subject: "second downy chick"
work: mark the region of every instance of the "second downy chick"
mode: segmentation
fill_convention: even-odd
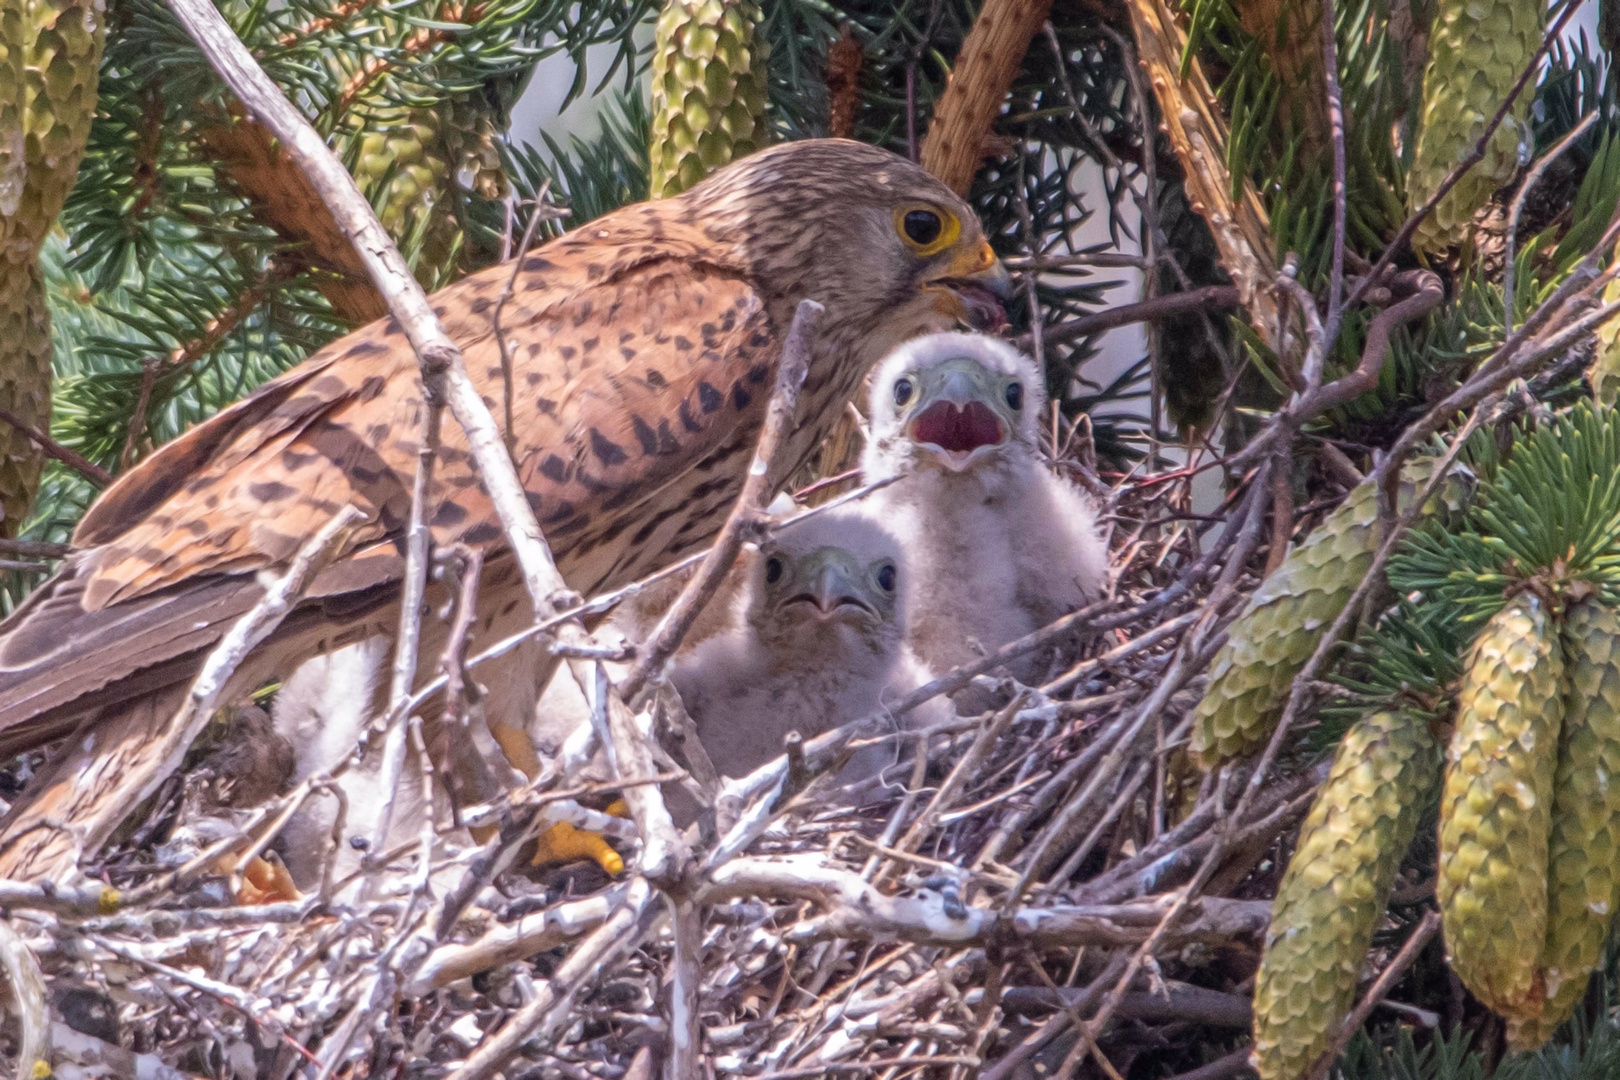
[[[718,773],[732,778],[744,775],[782,753],[784,736],[795,730],[806,739],[874,713],[926,680],[926,675],[905,647],[903,618],[906,583],[897,540],[876,522],[855,512],[829,511],[780,528],[739,570],[745,576],[728,626],[678,659],[670,676]],[[871,772],[895,755],[892,750],[851,765],[846,780]]]

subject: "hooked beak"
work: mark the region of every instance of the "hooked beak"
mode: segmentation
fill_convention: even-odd
[[[1008,325],[1003,304],[1012,296],[1012,279],[985,239],[981,240],[976,249],[961,251],[935,276],[925,282],[924,288],[941,292],[941,309],[972,330],[994,332]]]
[[[864,597],[860,582],[855,573],[840,560],[833,559],[825,562],[813,572],[808,581],[806,589],[788,598],[785,604],[808,603],[818,620],[827,620],[864,614],[879,619],[878,613]]]

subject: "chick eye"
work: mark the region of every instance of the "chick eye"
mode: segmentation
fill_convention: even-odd
[[[877,583],[883,591],[891,593],[895,590],[897,575],[896,567],[892,564],[884,564],[877,573]]]
[[[901,378],[894,383],[893,390],[893,395],[896,406],[904,406],[910,401],[914,391],[914,386],[910,378]]]
[[[907,212],[903,219],[903,228],[907,237],[920,246],[926,247],[937,240],[944,226],[938,214],[931,210],[915,209]]]
[[[1016,381],[1008,384],[1004,393],[1006,403],[1013,411],[1020,411],[1022,407],[1024,394],[1022,384]]]
[[[776,583],[781,579],[784,569],[782,561],[776,557],[770,557],[767,561],[765,571],[766,582],[772,584]]]

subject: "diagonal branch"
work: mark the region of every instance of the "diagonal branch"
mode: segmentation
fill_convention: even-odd
[[[104,487],[111,483],[114,478],[109,472],[70,449],[62,445],[45,433],[8,410],[0,409],[0,422],[9,424],[37,445],[45,455],[66,465],[97,486]]]
[[[773,468],[782,442],[789,430],[808,369],[818,319],[825,309],[813,300],[802,300],[799,304],[785,340],[775,388],[756,450],[741,493],[720,534],[696,572],[657,627],[650,642],[643,646],[630,673],[621,681],[619,689],[626,701],[634,701],[648,682],[670,658],[734,564],[742,545],[761,524],[764,508],[771,496],[771,478],[781,471]]]
[[[1215,105],[1217,99],[1196,57],[1189,59],[1185,76],[1182,70],[1188,35],[1162,0],[1129,0],[1128,6],[1140,61],[1157,98],[1162,126],[1182,166],[1188,198],[1194,210],[1204,216],[1219,251],[1221,264],[1235,284],[1257,332],[1274,351],[1282,345],[1277,306],[1271,287],[1277,275],[1265,209],[1247,178],[1241,178],[1240,195],[1233,198],[1233,179],[1226,168],[1227,128]]]

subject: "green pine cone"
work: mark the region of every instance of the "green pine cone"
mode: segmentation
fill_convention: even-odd
[[[1527,590],[1516,595],[1484,628],[1470,651],[1458,695],[1458,709],[1440,808],[1438,897],[1452,967],[1466,986],[1488,1007],[1507,1018],[1532,1019],[1540,1014],[1542,995],[1541,959],[1547,933],[1549,840],[1552,828],[1554,780],[1563,710],[1563,658],[1556,625],[1543,598]]]
[[[438,118],[432,109],[414,109],[400,115],[398,120],[364,134],[358,171],[374,186],[387,178],[386,188],[371,197],[379,206],[379,220],[398,243],[417,219],[431,209],[449,175],[449,165],[440,152]]]
[[[1317,796],[1302,829],[1298,845],[1279,886],[1256,983],[1252,1064],[1262,1080],[1289,1080],[1304,1075],[1331,1044],[1340,1024],[1353,1004],[1360,971],[1401,863],[1440,771],[1441,753],[1425,719],[1402,712],[1381,711],[1366,716],[1349,730],[1339,746],[1329,778]]]
[[[764,146],[768,133],[764,117],[767,98],[767,45],[754,31],[761,15],[753,0],[666,0],[657,23],[652,65],[650,160],[650,190],[653,198],[667,197],[686,190],[717,169]]]
[[[1406,187],[1409,213],[1427,203],[1451,171],[1474,149],[1490,119],[1496,114],[1541,43],[1546,6],[1538,0],[1439,0],[1429,42],[1429,61],[1424,75],[1421,126]],[[1510,180],[1520,164],[1520,143],[1530,137],[1524,119],[1533,93],[1522,91],[1513,109],[1489,141],[1484,159],[1467,172],[1421,225],[1412,239],[1415,249],[1436,252],[1466,240],[1473,217],[1494,192]]]
[[[1371,565],[1377,546],[1378,502],[1373,484],[1365,483],[1351,491],[1341,506],[1290,552],[1285,560],[1257,589],[1240,617],[1231,625],[1228,640],[1210,664],[1208,686],[1196,710],[1189,752],[1205,770],[1260,749],[1271,736],[1291,681],[1304,668],[1324,632],[1338,616]],[[1401,498],[1404,504],[1432,474],[1434,458],[1415,458],[1403,471]]]
[[[1543,956],[1545,1000],[1539,1017],[1508,1024],[1509,1041],[1514,1049],[1531,1050],[1545,1043],[1583,997],[1591,972],[1601,964],[1612,915],[1620,898],[1620,801],[1620,721],[1620,615],[1593,600],[1570,608],[1563,628],[1565,712],[1555,781],[1549,856],[1547,933]]]
[[[42,0],[33,4],[7,4],[0,25],[6,44],[4,61],[0,63],[0,154],[0,332],[5,346],[0,351],[0,406],[42,430],[50,428],[52,356],[49,319],[37,253],[73,187],[94,114],[106,21],[104,5],[93,0]],[[0,434],[0,534],[14,537],[24,523],[42,471],[43,457],[27,437],[7,425]]]

